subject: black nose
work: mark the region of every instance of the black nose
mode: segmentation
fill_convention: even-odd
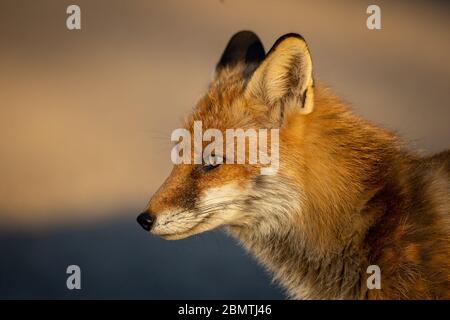
[[[147,231],[149,231],[151,228],[155,219],[155,218],[151,216],[148,212],[144,212],[140,214],[139,214],[137,218],[137,222]]]

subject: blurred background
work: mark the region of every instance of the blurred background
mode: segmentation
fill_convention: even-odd
[[[315,65],[315,75],[351,104],[356,113],[386,128],[397,131],[411,146],[426,154],[450,147],[449,115],[450,81],[450,7],[447,1],[252,1],[223,0],[164,1],[62,0],[0,0],[0,298],[145,298],[152,299],[177,298],[270,299],[285,298],[282,290],[271,282],[264,270],[232,239],[219,230],[177,242],[164,241],[148,235],[135,223],[135,218],[170,171],[170,135],[206,89],[214,68],[229,38],[241,29],[253,30],[259,35],[268,50],[278,37],[289,32],[301,33],[308,41]],[[66,267],[72,264],[80,265],[82,274],[82,290],[67,290],[66,285]],[[81,30],[69,31],[66,27],[66,9],[72,3],[81,7]],[[381,7],[382,30],[368,30],[366,7],[375,3]]]

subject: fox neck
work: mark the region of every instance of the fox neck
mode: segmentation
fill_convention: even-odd
[[[247,250],[253,254],[274,277],[275,281],[280,283],[287,291],[288,296],[295,299],[360,299],[364,297],[365,293],[362,270],[366,260],[359,252],[359,243],[350,243],[347,247],[343,247],[340,252],[332,252],[322,255],[315,252],[314,248],[307,244],[300,230],[293,227],[275,233],[262,235],[248,230],[230,227],[229,231],[238,238]]]
[[[244,226],[230,227],[231,233],[269,269],[293,298],[312,299],[360,299],[366,296],[367,249],[364,240],[368,230],[382,214],[382,206],[373,205],[372,200],[392,177],[391,169],[399,157],[400,149],[394,136],[355,117],[336,99],[324,90],[319,88],[315,103],[315,111],[306,117],[296,116],[286,119],[285,128],[279,132],[288,152],[281,154],[280,171],[276,184],[268,184],[270,189],[284,187],[292,192],[285,201],[289,203],[297,201],[300,207],[284,206],[274,207],[274,212],[257,215],[256,226],[248,223]],[[260,199],[269,198],[274,190],[268,191],[266,195],[260,190]],[[287,194],[284,189],[278,194]],[[295,160],[288,158],[295,154]]]

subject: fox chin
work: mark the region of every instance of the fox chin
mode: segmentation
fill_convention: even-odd
[[[241,31],[230,39],[216,67],[214,77],[207,91],[184,121],[183,129],[191,134],[189,149],[183,151],[184,163],[175,164],[170,175],[153,196],[144,212],[136,219],[146,231],[169,240],[180,239],[221,227],[242,243],[285,289],[288,296],[297,299],[450,299],[450,150],[424,157],[408,150],[397,136],[354,115],[342,101],[315,79],[310,51],[303,37],[292,33],[281,36],[267,53],[258,37],[251,31]],[[272,174],[263,174],[264,164],[251,161],[250,151],[244,149],[244,161],[233,162],[237,148],[217,148],[206,158],[194,147],[195,125],[199,121],[217,137],[231,127],[246,133],[241,146],[250,145],[251,132],[258,130],[277,130],[277,143],[269,147],[272,156],[277,151],[278,167]],[[381,286],[374,289],[368,287],[368,267],[376,265],[380,271]],[[207,148],[208,141],[202,141],[200,147]]]

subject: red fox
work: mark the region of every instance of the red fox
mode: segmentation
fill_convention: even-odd
[[[270,175],[261,175],[260,164],[231,164],[205,160],[200,164],[176,164],[168,178],[153,196],[146,210],[136,218],[144,229],[165,239],[180,239],[222,226],[243,244],[285,289],[290,298],[299,299],[450,299],[450,150],[428,157],[421,157],[407,150],[396,136],[352,114],[341,100],[313,78],[313,64],[307,44],[299,34],[287,34],[279,38],[266,54],[260,39],[251,31],[241,31],[232,37],[220,59],[210,87],[186,120],[184,128],[191,131],[195,121],[202,121],[203,128],[279,129],[279,170]],[[372,265],[378,266],[380,271],[380,288],[368,288],[368,267]],[[218,157],[228,157],[225,150]]]

